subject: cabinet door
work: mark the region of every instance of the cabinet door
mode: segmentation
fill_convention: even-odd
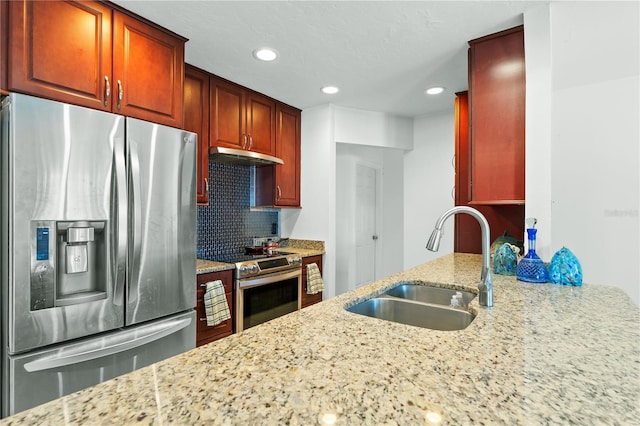
[[[249,142],[246,148],[253,151],[273,156],[275,155],[275,102],[264,96],[254,93],[248,93],[246,97],[246,133],[248,134]]]
[[[307,265],[312,263],[316,263],[322,275],[322,258],[321,254],[316,256],[311,256],[303,258],[302,263],[302,308],[309,306],[322,301],[323,291],[312,295],[306,293],[307,283]]]
[[[471,123],[471,202],[482,204],[524,204],[525,136],[525,87],[524,38],[522,26],[470,42],[469,69],[469,107]]]
[[[114,50],[112,91],[114,96],[113,107],[114,112],[175,127],[182,128],[183,110],[184,40],[158,28],[120,12],[114,10]],[[56,24],[61,23],[56,19]]]
[[[227,270],[225,271],[201,274],[197,275],[197,303],[196,308],[197,314],[196,337],[196,346],[200,346],[227,336],[232,334],[234,317],[233,298],[233,270]],[[214,326],[207,326],[206,321],[206,315],[204,305],[204,295],[206,287],[206,283],[215,280],[221,280],[225,288],[225,294],[232,318]]]
[[[184,92],[184,129],[197,133],[198,137],[197,162],[197,173],[196,192],[198,204],[208,204],[208,180],[209,158],[209,74],[192,66],[186,65],[185,69]]]
[[[301,114],[300,110],[283,105],[277,105],[276,110],[276,156],[284,161],[284,165],[275,165],[276,183],[276,205],[281,206],[300,207],[300,164],[301,160],[300,153],[300,124]]]
[[[8,43],[8,2],[4,1],[0,1],[0,91],[6,91],[8,86],[6,78],[7,78],[8,63],[7,59]]]
[[[8,84],[8,90],[26,93],[51,99],[97,109],[110,110],[110,101],[107,97],[107,77],[111,81],[112,61],[112,11],[106,4],[99,2],[51,1],[10,1],[9,6],[10,34]],[[114,84],[110,81],[112,90]]]
[[[210,91],[211,113],[210,126],[211,124],[211,135],[210,142],[211,146],[218,146],[239,149],[243,149],[247,144],[247,136],[245,132],[245,94],[244,90],[240,87],[217,78],[213,77],[210,80]]]

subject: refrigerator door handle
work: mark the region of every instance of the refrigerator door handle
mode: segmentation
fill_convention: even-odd
[[[124,139],[121,137],[116,137],[113,144],[114,148],[114,157],[117,199],[116,206],[116,223],[113,232],[117,237],[115,259],[115,284],[113,301],[115,305],[121,305],[124,300],[125,276],[126,271],[127,223],[126,164],[125,165]]]
[[[23,366],[27,372],[34,372],[58,368],[93,360],[129,350],[155,341],[177,332],[190,325],[193,318],[182,318],[182,319],[171,321],[162,327],[153,329],[150,333],[139,336],[129,340],[120,338],[117,342],[103,347],[87,349],[80,347],[62,354],[38,359],[27,363]]]
[[[136,142],[131,140],[129,146],[130,166],[131,188],[130,195],[131,210],[134,222],[130,230],[133,239],[132,244],[132,254],[129,260],[130,264],[130,271],[132,279],[129,280],[129,285],[128,304],[137,301],[139,271],[141,247],[142,217],[140,170],[140,163]]]

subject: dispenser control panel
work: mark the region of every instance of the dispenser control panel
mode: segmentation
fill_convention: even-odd
[[[35,221],[31,223],[31,261],[30,288],[31,298],[30,300],[31,310],[36,310],[50,308],[54,306],[56,273],[55,268],[56,261],[55,242],[55,236],[56,230],[54,221]]]

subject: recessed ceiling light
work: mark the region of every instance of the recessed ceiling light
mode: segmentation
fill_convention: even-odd
[[[434,95],[442,93],[445,90],[443,89],[445,88],[436,86],[436,87],[427,88],[426,93],[430,95]]]
[[[339,88],[334,86],[326,86],[321,88],[321,91],[326,94],[334,94],[338,92],[339,90]]]
[[[266,47],[262,48],[260,48],[253,51],[253,54],[256,59],[267,62],[275,60],[277,58],[278,54],[274,49]]]

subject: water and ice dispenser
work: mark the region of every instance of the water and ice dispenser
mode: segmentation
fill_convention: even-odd
[[[107,298],[107,263],[108,259],[105,236],[105,221],[33,221],[31,225],[31,310],[36,310],[82,303]]]

